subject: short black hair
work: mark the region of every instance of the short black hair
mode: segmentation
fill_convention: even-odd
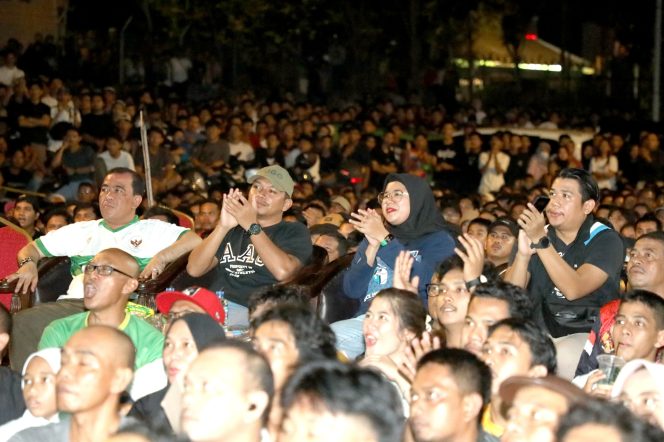
[[[248,383],[253,387],[265,392],[269,398],[269,402],[263,415],[263,423],[266,423],[269,415],[271,402],[274,396],[274,378],[269,363],[266,358],[253,348],[250,343],[242,341],[226,339],[215,340],[208,344],[203,352],[224,349],[234,349],[242,353],[245,358],[245,368],[244,372],[248,374]]]
[[[471,303],[473,298],[477,297],[486,298],[493,298],[505,301],[508,305],[509,313],[509,317],[521,319],[531,319],[533,310],[533,304],[528,292],[524,289],[515,285],[499,280],[478,285],[475,290],[471,298]]]
[[[347,239],[340,233],[336,229],[335,231],[331,231],[320,233],[321,238],[324,236],[332,238],[337,241],[337,251],[339,256],[343,256],[347,253],[349,248]]]
[[[308,306],[309,304],[309,298],[307,294],[307,288],[300,285],[287,284],[289,285],[279,285],[269,286],[260,290],[253,292],[249,299],[248,308],[250,318],[259,306],[266,303],[271,303],[275,305],[284,305],[282,304]]]
[[[79,211],[89,209],[93,210],[99,220],[101,217],[100,211],[98,205],[94,203],[84,202],[77,202],[74,206],[74,212],[73,210],[74,217],[74,219]]]
[[[582,198],[582,202],[585,202],[589,200],[599,201],[600,197],[599,188],[596,181],[589,172],[583,169],[575,168],[565,168],[559,172],[557,178],[570,179],[577,181]]]
[[[417,366],[418,371],[424,366],[428,364],[436,364],[446,366],[450,368],[450,372],[460,390],[465,394],[470,394],[474,393],[479,394],[482,399],[482,411],[490,401],[491,395],[492,374],[488,366],[475,355],[465,350],[454,348],[446,348],[432,351],[426,354],[418,361]],[[482,414],[481,411],[478,416],[478,424],[481,422]]]
[[[146,190],[145,183],[142,177],[138,173],[131,169],[124,167],[116,167],[107,172],[106,176],[113,174],[121,174],[130,175],[132,178],[132,190],[134,195],[143,196]]]
[[[566,436],[574,429],[588,424],[609,427],[619,433],[621,442],[658,442],[664,440],[664,431],[638,418],[623,405],[598,399],[589,399],[582,402],[577,402],[571,406],[566,415],[562,416],[557,431],[557,441],[564,441]]]
[[[69,225],[74,222],[68,211],[64,208],[60,207],[57,207],[50,210],[43,215],[42,220],[45,227],[51,218],[58,216],[62,216]]]
[[[623,295],[622,299],[622,303],[640,303],[648,307],[652,312],[655,318],[658,331],[664,329],[664,300],[658,295],[652,292],[645,290],[631,290]]]
[[[497,322],[489,327],[488,333],[489,337],[496,330],[501,327],[506,327],[519,336],[526,344],[530,350],[531,358],[531,367],[542,365],[547,369],[548,374],[556,374],[557,370],[557,354],[555,346],[549,335],[540,327],[530,320],[526,320],[517,318],[507,318]]]
[[[479,217],[476,217],[469,222],[468,227],[469,228],[471,227],[470,226],[475,224],[478,225],[485,227],[488,231],[491,225],[491,221],[487,219]]]
[[[33,196],[22,194],[16,199],[16,204],[23,202],[30,204],[35,212],[39,212],[40,208],[39,202],[37,198]]]
[[[636,241],[638,241],[644,239],[649,239],[654,240],[660,242],[664,247],[664,232],[660,231],[656,231],[652,232],[646,233],[640,236]]]
[[[164,216],[169,224],[179,225],[179,219],[175,213],[171,210],[165,207],[161,206],[157,206],[155,205],[146,210],[143,214],[142,219],[148,219],[152,218],[156,216]]]
[[[321,235],[326,234],[332,232],[338,232],[338,228],[336,225],[329,223],[323,223],[321,224],[316,224],[310,227],[309,226],[309,231],[310,235]]]
[[[288,325],[298,351],[298,365],[321,359],[335,359],[337,355],[336,350],[336,337],[329,325],[320,319],[318,315],[302,305],[282,304],[266,311],[251,322],[251,328],[255,331],[262,325],[271,321],[280,321]]]
[[[376,371],[361,368],[354,364],[343,364],[337,361],[320,361],[303,366],[292,375],[284,388],[281,398],[281,404],[285,414],[299,399],[304,398],[333,414],[355,417],[362,422],[366,422],[376,436],[378,442],[400,442],[402,437],[404,422],[403,410],[398,392],[390,382]]]
[[[654,222],[656,226],[657,231],[661,231],[662,229],[662,224],[660,220],[652,213],[648,212],[638,219],[635,224],[635,228],[639,223],[646,222]]]

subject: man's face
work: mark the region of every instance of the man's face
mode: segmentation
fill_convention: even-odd
[[[532,362],[532,355],[526,342],[516,333],[507,326],[503,326],[494,330],[492,334],[488,336],[482,350],[482,359],[490,369],[492,373],[492,395],[498,394],[500,386],[505,379],[517,375],[529,375]]]
[[[38,85],[37,84],[33,84],[29,89],[29,94],[31,101],[36,102],[40,100],[43,94],[42,88]]]
[[[89,262],[84,275],[84,306],[91,311],[101,311],[118,306],[120,304],[124,305],[125,301],[122,295],[123,293],[128,294],[132,291],[128,283],[133,279],[121,273],[132,274],[133,269],[129,268],[125,268],[126,263],[114,258],[114,256],[109,253],[102,252],[98,254]],[[112,271],[110,275],[104,276],[99,274],[100,268],[88,273],[90,266],[110,266],[118,271]]]
[[[512,234],[508,227],[499,225],[494,227],[489,234],[487,239],[486,248],[487,255],[490,260],[498,262],[507,262],[517,239]]]
[[[627,265],[627,271],[629,283],[632,288],[652,291],[656,293],[664,294],[664,244],[660,241],[648,238],[644,238],[637,241],[629,254],[629,261]]]
[[[437,285],[437,295],[430,289],[428,296],[428,309],[433,319],[438,321],[442,326],[463,323],[466,316],[470,299],[470,293],[466,287],[462,269],[453,269],[444,274],[441,280],[436,277],[432,278],[432,284]]]
[[[82,208],[75,213],[74,220],[76,222],[89,221],[97,219],[97,216],[93,208]]]
[[[455,436],[468,425],[475,425],[475,418],[469,419],[464,414],[464,402],[468,400],[466,395],[460,390],[454,378],[449,366],[433,363],[429,363],[418,369],[411,388],[411,406],[409,423],[416,442],[422,442],[454,440]],[[481,412],[478,407],[477,413]]]
[[[91,203],[97,198],[97,194],[91,186],[87,185],[83,185],[78,188],[77,194],[77,200],[81,202],[87,203]]]
[[[267,178],[259,177],[251,186],[248,199],[257,212],[259,218],[270,218],[281,217],[284,211],[291,207],[292,201],[285,192],[277,190]]]
[[[65,217],[61,215],[54,215],[49,218],[49,219],[45,227],[45,233],[49,233],[51,231],[56,230],[68,224],[68,223]]]
[[[377,435],[364,419],[339,413],[334,414],[327,410],[323,404],[312,404],[312,400],[301,396],[285,411],[277,441],[282,442],[334,442],[338,441],[359,442],[379,442]]]
[[[487,227],[481,224],[477,223],[469,224],[468,230],[468,234],[473,237],[477,239],[484,245],[486,241],[488,235],[488,231]]]
[[[17,203],[14,209],[14,216],[19,223],[20,227],[29,229],[34,227],[36,221],[38,217],[38,214],[30,203],[26,201],[22,201]]]
[[[169,310],[168,315],[171,320],[178,318],[188,313],[202,313],[207,314],[207,312],[201,307],[193,302],[181,299],[174,302]]]
[[[102,344],[94,337],[96,333],[79,333],[73,336],[65,345],[62,352],[61,368],[57,375],[56,382],[56,394],[58,409],[63,412],[72,413],[86,411],[99,406],[114,392],[114,375],[116,367],[113,362],[114,358],[113,352],[107,346]]]
[[[641,221],[636,224],[636,238],[638,238],[646,233],[655,232],[657,231],[657,225],[655,221]]]
[[[288,377],[298,364],[299,354],[294,337],[288,324],[282,321],[273,320],[264,323],[255,330],[253,338],[254,348],[268,360],[275,380],[275,387],[278,391],[284,385]]]
[[[488,334],[488,328],[495,323],[505,318],[509,317],[509,307],[506,301],[494,298],[480,297],[475,296],[471,299],[462,332],[462,348],[473,353],[477,356],[481,358],[483,346]]]
[[[210,231],[214,229],[219,220],[220,212],[220,208],[216,204],[210,203],[205,203],[200,206],[200,210],[196,216],[195,221],[197,230],[206,231]]]
[[[645,305],[639,302],[622,302],[618,311],[612,331],[612,337],[616,350],[616,355],[621,357],[627,361],[634,359],[640,358],[654,361],[658,348],[664,345],[664,330],[660,330],[653,313],[651,309]]]
[[[140,205],[142,198],[133,194],[132,183],[132,176],[128,174],[114,173],[106,176],[100,190],[99,197],[99,204],[102,217],[106,220],[112,222],[127,222],[131,220],[135,214],[136,208]]]
[[[104,110],[105,106],[102,96],[98,95],[94,95],[92,98],[91,104],[93,112],[94,111],[99,112]]]
[[[508,422],[501,441],[508,442],[555,442],[555,431],[560,417],[566,413],[568,408],[568,401],[564,396],[549,389],[537,386],[527,386],[520,389],[516,394],[512,405],[508,412]]]
[[[587,215],[594,209],[594,201],[590,200],[583,202],[579,184],[576,180],[564,178],[556,178],[553,183],[550,190],[549,196],[551,200],[545,209],[550,225],[557,229],[577,229],[581,226]]]
[[[246,368],[244,357],[239,350],[231,349],[216,349],[201,353],[190,366],[185,378],[182,399],[181,426],[186,435],[193,441],[223,440],[229,439],[231,435],[237,436],[247,432],[245,426],[251,421],[247,419],[252,405],[249,398]]]
[[[324,248],[327,251],[329,263],[339,258],[339,250],[338,252],[339,243],[337,239],[331,236],[321,235],[316,240],[313,244]]]

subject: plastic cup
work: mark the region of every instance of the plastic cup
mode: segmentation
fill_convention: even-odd
[[[622,358],[614,355],[605,354],[597,356],[597,360],[599,365],[599,369],[606,377],[598,382],[599,385],[605,385],[609,386],[613,385],[620,371],[625,364],[625,360]]]

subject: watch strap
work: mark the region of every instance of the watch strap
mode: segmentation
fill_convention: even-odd
[[[488,280],[485,275],[480,275],[480,276],[472,280],[465,282],[466,288],[469,290],[479,285],[487,282]]]

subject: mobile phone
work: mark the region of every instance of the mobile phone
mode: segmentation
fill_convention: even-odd
[[[543,212],[550,200],[551,199],[547,196],[543,195],[539,195],[534,199],[532,203],[539,212]]]

